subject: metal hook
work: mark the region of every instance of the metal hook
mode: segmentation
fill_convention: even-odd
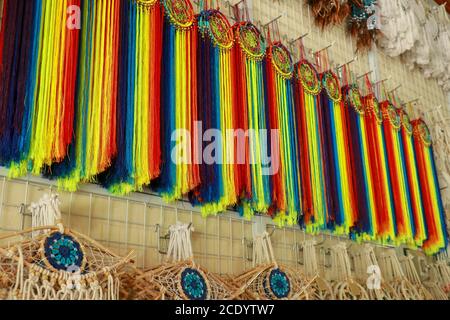
[[[358,60],[358,56],[356,54],[352,59],[345,63],[341,65],[336,68],[338,70],[344,67],[345,66],[350,64]]]
[[[358,80],[364,77],[373,73],[373,70],[371,70],[357,77],[357,81]]]
[[[335,40],[327,46],[321,49],[314,52],[313,51],[313,55],[316,55],[318,53],[328,49],[333,46],[336,42]]]

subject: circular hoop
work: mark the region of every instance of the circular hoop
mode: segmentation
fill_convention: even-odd
[[[279,42],[272,44],[269,48],[269,55],[271,59],[273,65],[279,74],[286,78],[291,78],[293,71],[293,65],[291,56],[289,52],[284,45]]]
[[[363,115],[365,114],[364,106],[362,102],[361,92],[360,91],[357,85],[353,84],[353,85],[349,86],[347,91],[346,92],[346,98],[348,105],[354,109],[358,114]]]
[[[390,103],[385,108],[383,111],[383,112],[385,116],[391,124],[392,126],[395,130],[399,130],[401,127],[401,120],[399,115],[397,111],[397,108]]]
[[[425,146],[429,147],[432,143],[431,133],[428,126],[427,125],[423,120],[420,120],[417,124],[415,130],[417,131],[416,132],[421,139]]]
[[[231,26],[226,18],[220,11],[216,10],[208,10],[200,13],[199,19],[199,26],[200,30],[204,33],[208,33],[209,37],[213,40],[215,45],[221,48],[226,49],[230,49],[233,45],[233,35],[232,31]]]
[[[413,134],[413,127],[409,116],[405,111],[401,110],[400,112],[401,122],[402,126],[406,133],[410,136]]]
[[[190,268],[184,268],[180,273],[180,284],[181,290],[186,300],[206,300],[209,298],[210,288],[205,276],[201,270]]]
[[[322,85],[325,89],[330,99],[335,102],[340,102],[342,98],[339,81],[336,75],[336,74],[331,71],[326,71],[326,72],[322,74]]]
[[[321,83],[317,72],[312,64],[306,60],[303,60],[296,64],[296,71],[297,69],[296,75],[302,84],[303,87],[306,92],[312,95],[318,95],[321,90]]]
[[[291,293],[291,283],[289,278],[287,274],[279,269],[272,269],[267,275],[264,281],[264,290],[268,298],[272,300],[275,299],[285,299],[290,297]]]
[[[177,27],[182,28],[188,28],[192,26],[195,20],[194,11],[192,6],[189,0],[163,0],[163,4],[167,15],[172,23]]]
[[[250,58],[256,60],[261,60],[265,56],[266,46],[266,42],[260,31],[252,23],[248,22],[244,22],[237,26],[236,37],[242,49],[246,54]]]
[[[47,236],[42,242],[41,247],[44,264],[50,269],[57,272],[60,271],[68,271],[68,268],[72,267],[76,267],[83,271],[86,262],[82,244],[74,236],[54,231]]]

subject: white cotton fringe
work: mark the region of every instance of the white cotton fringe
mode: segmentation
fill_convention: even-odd
[[[46,226],[51,226],[55,225],[61,221],[61,213],[59,208],[60,202],[57,194],[50,194],[52,195],[45,194],[41,200],[37,203],[32,203],[29,208],[31,212],[32,216],[32,227],[35,228]],[[40,230],[32,232],[32,236],[33,238],[47,232],[47,230]]]

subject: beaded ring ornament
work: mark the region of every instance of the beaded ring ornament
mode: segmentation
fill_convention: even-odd
[[[397,111],[397,108],[390,103],[389,104],[384,111],[384,115],[386,119],[388,119],[391,124],[395,130],[399,130],[401,127],[401,120],[399,115]]]
[[[293,65],[291,56],[289,52],[284,45],[279,42],[276,42],[270,46],[269,50],[269,54],[271,58],[273,65],[279,74],[286,78],[291,78],[293,71]]]
[[[302,84],[303,87],[306,92],[312,95],[318,95],[321,90],[321,85],[318,74],[314,67],[311,63],[306,60],[302,60],[296,65],[297,71],[296,75]]]
[[[186,268],[181,271],[180,282],[181,290],[184,294],[186,300],[205,300],[209,299],[209,293],[210,291],[208,283],[204,274],[200,270],[191,268]]]
[[[266,294],[268,299],[288,299],[291,295],[291,286],[290,281],[288,275],[284,272],[277,268],[278,269],[273,269],[268,273],[266,278],[264,281],[264,290]]]
[[[50,234],[42,241],[41,250],[45,264],[48,268],[54,271],[69,271],[69,268],[75,267],[82,272],[86,264],[85,255],[81,244],[73,235],[63,234],[58,231],[55,231]]]
[[[402,127],[403,127],[408,135],[412,135],[413,131],[413,127],[409,116],[404,110],[400,110],[399,112],[400,114]]]
[[[182,28],[188,28],[192,26],[195,20],[194,10],[189,0],[163,0],[163,4],[167,15],[172,23],[176,26]]]
[[[414,133],[420,137],[425,146],[430,146],[432,143],[431,133],[428,126],[427,125],[423,120],[421,120],[415,125],[414,132]]]
[[[266,48],[266,42],[260,31],[252,23],[248,22],[243,22],[238,25],[236,31],[236,37],[242,49],[246,54],[249,57],[255,60],[261,60],[265,56]]]
[[[375,96],[371,95],[371,96],[366,97],[366,99],[372,99],[372,105],[370,109],[370,111],[374,114],[378,124],[382,124],[383,120],[383,115],[378,100]]]
[[[364,113],[364,107],[363,105],[360,91],[357,85],[351,85],[346,93],[346,98],[348,103],[358,114],[363,115]]]
[[[233,35],[231,27],[228,21],[224,15],[220,11],[216,10],[207,10],[201,12],[199,16],[198,21],[200,31],[204,34],[208,34],[210,38],[214,41],[215,45],[223,49],[230,49],[233,45]]]
[[[340,102],[342,97],[340,89],[339,81],[336,75],[336,74],[331,71],[326,71],[326,72],[322,74],[322,85],[325,89],[328,95],[331,100],[337,103]]]

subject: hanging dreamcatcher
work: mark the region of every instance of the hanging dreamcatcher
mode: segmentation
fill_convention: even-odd
[[[200,151],[192,147],[198,138],[195,134],[196,130],[195,124],[199,116],[197,100],[197,83],[198,57],[197,53],[198,31],[193,8],[189,0],[162,0],[164,9],[162,66],[161,75],[161,83],[165,83],[161,91],[161,158],[162,163],[160,175],[154,182],[153,187],[168,201],[180,199],[199,185],[200,181],[198,161],[201,157]]]
[[[353,188],[351,181],[352,175],[349,158],[350,154],[349,146],[348,121],[345,106],[344,106],[340,83],[338,77],[329,67],[328,56],[327,51],[322,54],[317,53],[316,57],[322,72],[321,74],[322,90],[320,97],[321,109],[321,122],[323,134],[323,153],[325,186],[327,191],[327,225],[329,229],[338,234],[348,234],[355,223],[355,215],[356,211]]]
[[[265,62],[265,68],[266,84],[265,91],[268,111],[268,121],[270,125],[271,133],[271,142],[270,140],[273,173],[271,177],[272,181],[272,202],[271,213],[280,224],[297,224],[301,211],[301,204],[300,200],[301,186],[299,186],[299,165],[297,157],[298,151],[298,143],[295,130],[293,88],[291,80],[294,70],[291,55],[284,45],[280,42],[274,42],[269,46]],[[279,136],[277,140],[273,138],[273,132],[278,132]]]
[[[315,18],[316,24],[323,29],[330,26],[337,25],[341,24],[347,17],[350,13],[350,6],[347,0],[308,0],[308,4],[310,7]]]
[[[323,147],[321,142],[323,135],[321,127],[319,94],[322,88],[322,84],[319,76],[313,64],[306,60],[304,47],[300,38],[300,53],[301,59],[295,66],[293,83],[296,129],[297,130],[299,167],[301,172],[301,185],[302,205],[303,215],[298,223],[304,226],[311,232],[326,229],[326,220],[327,214],[325,182],[323,178]]]
[[[439,186],[430,131],[426,123],[422,119],[412,120],[414,140],[414,147],[416,158],[420,185],[428,234],[427,240],[424,243],[423,247],[426,253],[437,253],[447,247],[448,241],[447,229],[444,211]]]
[[[388,101],[381,102],[381,107],[383,114],[383,127],[389,167],[389,171],[392,190],[396,200],[393,204],[395,214],[396,236],[396,243],[403,243],[414,244],[414,228],[412,208],[408,180],[408,176],[404,154],[401,132],[400,131],[402,124],[400,116],[396,107]]]
[[[215,136],[217,147],[214,153],[208,154],[204,152],[205,158],[199,169],[201,184],[190,193],[190,199],[194,206],[201,206],[203,214],[214,214],[225,211],[228,207],[236,204],[240,195],[236,185],[236,165],[238,156],[242,150],[238,150],[234,137],[230,138],[228,133],[234,131],[238,123],[238,114],[229,110],[235,110],[234,103],[235,88],[232,81],[233,77],[232,53],[231,49],[234,43],[233,31],[226,17],[218,10],[207,9],[206,3],[204,9],[198,16],[198,27],[201,36],[198,40],[197,52],[199,57],[197,78],[198,96],[198,120],[201,121],[203,130],[215,131],[221,136]],[[202,150],[210,150],[210,141],[204,141]]]
[[[240,116],[236,117],[236,128],[253,133],[245,142],[245,151],[240,147],[240,155],[245,155],[245,161],[241,161],[236,167],[236,185],[240,200],[239,212],[248,219],[256,212],[264,213],[268,212],[271,203],[270,182],[270,176],[264,173],[267,168],[264,163],[268,153],[267,142],[267,104],[264,98],[264,59],[267,47],[266,40],[256,26],[249,21],[237,22],[233,27],[234,37],[237,44],[232,48],[232,64],[233,68],[232,77],[235,92],[233,105],[235,114]]]
[[[234,283],[239,287],[243,289],[239,298],[245,300],[305,300],[309,299],[309,288],[315,278],[309,284],[304,276],[297,271],[285,266],[279,266],[275,259],[270,238],[266,231],[263,235],[255,237],[253,245],[253,260],[254,268],[253,268],[234,278]]]
[[[356,40],[358,50],[370,49],[376,38],[379,33],[381,18],[379,14],[379,7],[376,0],[350,0],[351,13],[348,20],[348,31]]]
[[[367,152],[371,160],[371,164],[369,168],[372,182],[373,194],[373,210],[375,211],[376,229],[375,233],[378,241],[385,242],[395,241],[395,229],[393,199],[392,189],[390,183],[389,168],[383,126],[383,114],[378,100],[373,91],[373,87],[367,75],[365,81],[366,95],[362,98],[365,111],[365,117],[364,124],[366,129],[363,135],[367,145]]]
[[[371,141],[366,139],[365,135],[366,131],[365,112],[361,93],[359,88],[356,83],[351,83],[351,74],[345,64],[342,71],[343,75],[343,84],[342,91],[345,109],[344,113],[346,116],[348,127],[349,157],[352,173],[350,181],[353,185],[353,198],[355,202],[354,206],[356,209],[353,219],[355,223],[353,230],[354,234],[353,236],[360,239],[371,240],[376,238],[377,225],[376,224],[376,215],[374,194],[376,190],[374,187],[372,173],[370,170],[370,165],[371,161],[368,149]]]
[[[161,289],[161,299],[180,300],[230,300],[236,298],[239,290],[232,284],[223,280],[218,276],[197,265],[194,261],[191,240],[191,233],[193,230],[191,224],[183,224],[179,223],[170,227],[170,237],[167,255],[167,262],[160,266],[146,270],[138,276],[135,285],[136,296],[140,299],[147,300],[154,298],[154,284],[157,284]]]

